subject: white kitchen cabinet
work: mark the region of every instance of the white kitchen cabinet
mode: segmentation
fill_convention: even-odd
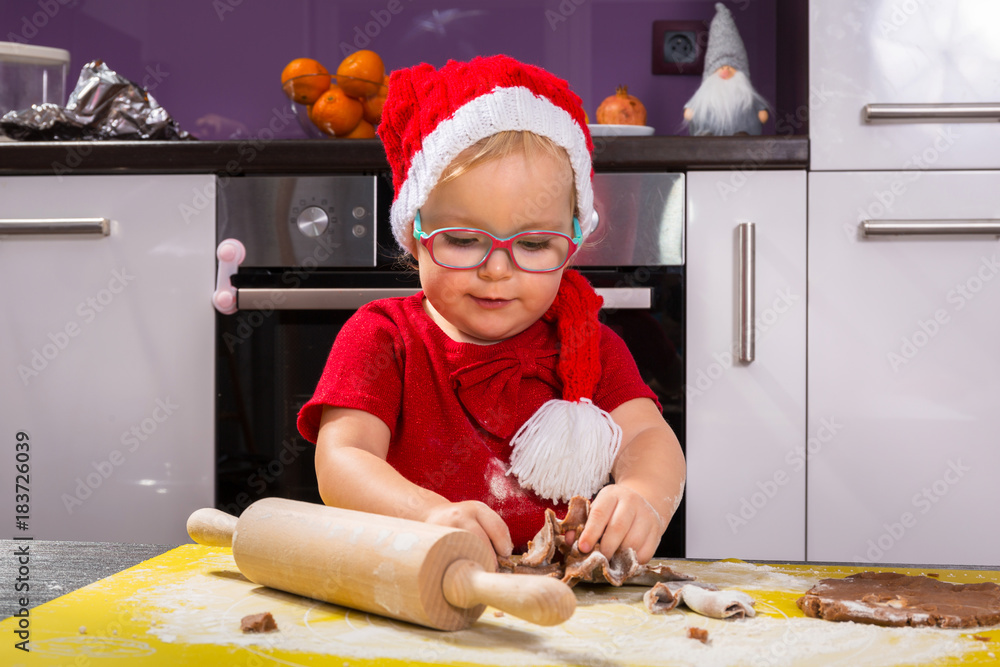
[[[184,520],[193,509],[214,505],[214,312],[211,299],[214,282],[215,177],[207,175],[112,175],[0,177],[0,273],[3,294],[0,330],[0,357],[6,362],[0,381],[0,423],[5,441],[0,489],[8,533],[42,539],[169,543],[187,542]],[[15,467],[19,434],[26,434],[29,473],[27,487],[27,530],[15,531]],[[105,218],[109,233],[55,233],[67,219]],[[32,234],[11,234],[27,224]]]
[[[917,172],[819,173],[809,174],[809,432],[828,424],[829,439],[810,450],[808,465],[808,556],[809,560],[899,563],[996,565],[1000,560],[1000,490],[1000,246],[996,235],[936,235],[862,236],[859,220],[886,218],[902,221],[1000,219],[1000,172]]]
[[[860,0],[810,0],[809,41],[810,121],[811,170],[923,170],[995,168],[1000,148],[1000,77],[996,76],[1000,55],[1000,4],[993,0]],[[862,115],[866,105],[934,104],[937,113],[956,114],[956,108],[939,106],[943,104],[992,103],[992,110],[977,108],[978,122],[940,121],[929,115],[927,109],[920,110],[921,119],[867,122]]]
[[[686,555],[690,558],[805,559],[805,510],[806,216],[806,176],[804,171],[735,172],[692,172],[688,173],[686,245],[686,452],[688,472],[686,496]],[[739,334],[738,228],[745,222],[754,222],[755,355],[752,363],[739,362],[735,342]]]

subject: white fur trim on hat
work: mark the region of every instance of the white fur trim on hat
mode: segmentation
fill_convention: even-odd
[[[449,118],[440,122],[424,139],[421,150],[414,154],[406,177],[391,208],[390,219],[394,237],[403,248],[411,247],[410,226],[418,209],[424,204],[446,168],[462,151],[488,136],[504,131],[529,131],[548,138],[567,151],[574,174],[581,230],[584,237],[588,236],[596,226],[591,178],[592,162],[583,130],[566,110],[539,96],[526,87],[499,87],[466,103]]]

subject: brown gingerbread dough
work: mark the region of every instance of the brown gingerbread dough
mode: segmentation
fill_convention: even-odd
[[[689,638],[696,639],[705,644],[709,643],[709,634],[707,630],[699,627],[689,627],[687,631],[687,635]]]
[[[277,630],[277,626],[275,620],[270,612],[262,612],[262,613],[244,616],[241,620],[241,630],[245,633],[255,633],[268,632]]]
[[[528,544],[528,549],[524,554],[498,558],[500,571],[518,574],[535,574],[555,577],[572,587],[581,582],[621,586],[625,584],[650,585],[664,581],[691,581],[693,577],[674,571],[667,565],[640,565],[633,549],[618,550],[609,560],[602,554],[597,545],[589,554],[582,554],[575,543],[588,519],[590,503],[588,499],[575,495],[569,502],[566,515],[561,521],[550,508],[545,511],[545,520],[543,526]],[[567,543],[566,534],[573,532],[573,542]]]
[[[972,584],[953,584],[922,576],[910,576],[892,572],[864,572],[841,579],[823,579],[795,602],[807,616],[834,621],[849,621],[886,626],[936,626],[946,628],[964,628],[994,625],[1000,623],[1000,586],[991,582]]]

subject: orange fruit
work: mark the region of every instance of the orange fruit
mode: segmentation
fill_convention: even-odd
[[[362,81],[348,80],[339,80],[338,83],[348,95],[359,98],[367,98],[377,94],[385,75],[384,63],[376,52],[368,50],[359,50],[346,57],[340,64],[336,72],[338,77],[353,77]]]
[[[306,105],[314,103],[330,86],[330,77],[328,71],[318,61],[308,58],[297,58],[288,63],[282,71],[281,79],[283,88],[287,96],[294,101]]]
[[[344,136],[344,138],[357,139],[371,139],[376,137],[375,127],[369,122],[363,119],[362,119],[355,128],[351,132]]]
[[[332,85],[315,101],[310,110],[310,120],[326,134],[333,136],[343,136],[348,134],[357,127],[362,118],[363,108],[360,101],[348,96],[339,86]]]
[[[388,90],[388,86],[389,76],[385,76],[383,85],[375,96],[362,101],[364,112],[363,119],[376,126],[380,120],[382,110]]]

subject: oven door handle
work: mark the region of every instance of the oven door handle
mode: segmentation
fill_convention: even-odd
[[[384,298],[409,296],[419,292],[416,288],[239,288],[236,291],[236,308],[240,310],[354,310],[372,301]],[[653,305],[652,287],[616,287],[612,288],[594,288],[604,299],[603,309],[649,310]]]

